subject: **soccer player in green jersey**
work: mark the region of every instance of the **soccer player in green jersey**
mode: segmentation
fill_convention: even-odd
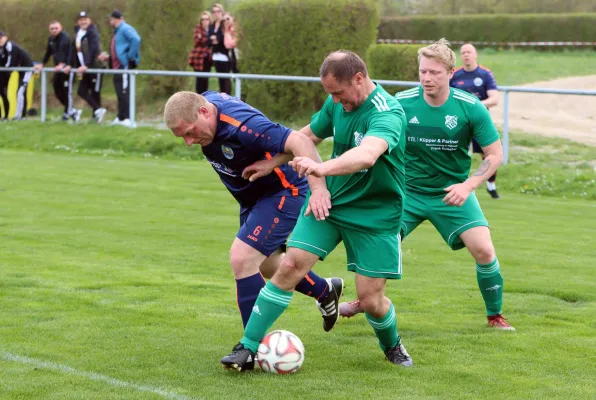
[[[406,202],[400,230],[403,237],[412,233],[419,224],[426,220],[430,221],[453,251],[466,247],[476,262],[477,281],[485,303],[489,327],[506,330],[515,330],[502,316],[503,280],[486,219],[480,207],[474,191],[495,172],[502,161],[503,154],[499,135],[485,106],[474,96],[458,89],[450,88],[449,81],[454,72],[455,55],[444,38],[437,42],[418,51],[420,86],[399,93],[395,96],[404,109],[408,120],[406,154]],[[468,150],[471,139],[476,138],[486,156],[479,168],[470,176],[471,159]],[[340,314],[348,318],[363,311],[362,299],[340,304]]]
[[[318,145],[324,138],[334,137],[333,158],[321,163],[306,157],[296,157],[289,163],[302,176],[326,177],[327,189],[331,204],[325,218],[318,221],[310,214],[302,213],[288,242],[288,251],[276,273],[260,292],[240,343],[235,346],[232,353],[222,358],[221,362],[226,368],[241,371],[254,369],[254,356],[261,341],[268,330],[289,305],[295,286],[319,259],[324,260],[342,240],[346,248],[348,269],[356,273],[356,290],[367,319],[374,331],[387,360],[398,365],[411,366],[412,360],[401,342],[398,333],[394,305],[384,294],[386,279],[401,279],[400,227],[405,187],[405,114],[399,103],[380,86],[370,79],[364,61],[356,54],[346,51],[338,51],[330,54],[321,65],[320,74],[322,86],[329,95],[321,110],[312,117],[311,124],[300,130]]]

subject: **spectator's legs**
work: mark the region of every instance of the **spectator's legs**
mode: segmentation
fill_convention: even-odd
[[[2,100],[4,113],[2,118],[7,120],[9,111],[9,102],[8,98],[7,93],[8,84],[10,76],[10,72],[0,72],[0,96]]]
[[[221,61],[214,61],[215,71],[221,73],[230,73],[230,61],[225,62]],[[231,94],[231,80],[228,78],[219,78],[220,92]]]
[[[114,75],[113,81],[115,89],[117,94],[118,102],[118,119],[123,122],[125,119],[129,119],[129,106],[130,102],[129,81],[129,75]]]

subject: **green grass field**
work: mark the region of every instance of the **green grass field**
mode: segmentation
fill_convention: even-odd
[[[416,366],[409,370],[386,363],[365,318],[342,319],[332,333],[323,333],[320,315],[312,301],[297,293],[287,313],[273,326],[295,332],[306,345],[306,360],[302,370],[293,376],[274,376],[257,371],[243,375],[226,372],[219,367],[219,358],[228,353],[242,333],[228,251],[238,225],[238,207],[206,162],[200,160],[179,141],[173,147],[166,132],[147,129],[130,130],[82,125],[67,134],[62,125],[30,122],[0,127],[0,399],[313,399],[317,398],[432,399],[591,399],[596,397],[596,337],[595,202],[592,196],[565,199],[567,182],[556,180],[557,190],[541,196],[521,194],[519,188],[503,186],[503,200],[493,201],[480,191],[479,198],[488,217],[505,279],[505,313],[518,332],[496,332],[485,327],[484,306],[477,288],[473,260],[465,251],[451,252],[431,226],[425,224],[404,243],[404,280],[389,283],[388,294],[396,305],[400,332]],[[519,136],[516,145],[534,150],[502,170],[502,182],[522,180],[535,172],[556,173],[563,178],[584,174],[593,180],[593,169],[576,169],[574,161],[591,157],[589,152],[575,143]],[[346,299],[354,297],[353,275],[345,270],[345,254],[340,248],[314,271],[323,276],[340,276],[347,280]],[[147,148],[161,149],[158,157],[148,154]]]

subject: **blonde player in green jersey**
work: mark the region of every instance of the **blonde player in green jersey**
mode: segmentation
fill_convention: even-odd
[[[499,135],[485,106],[474,96],[458,89],[450,88],[449,81],[453,74],[456,56],[445,39],[418,50],[420,86],[399,93],[395,96],[405,110],[408,121],[406,133],[406,202],[401,225],[402,238],[411,234],[418,225],[426,220],[430,221],[453,251],[466,247],[476,262],[477,281],[486,307],[488,325],[497,329],[515,330],[502,316],[503,280],[486,219],[477,200],[474,190],[484,183],[495,172],[502,161],[503,154]],[[486,156],[479,168],[470,176],[471,158],[468,152],[471,139],[476,139]],[[362,311],[361,299],[340,304],[340,315],[350,317]]]
[[[321,83],[329,95],[321,110],[312,117],[311,124],[300,130],[316,144],[329,137],[334,137],[333,159],[321,163],[306,157],[295,157],[289,164],[302,176],[325,177],[331,206],[323,220],[317,220],[312,214],[302,213],[288,242],[288,250],[277,272],[261,291],[247,325],[243,337],[230,354],[222,358],[221,362],[225,368],[242,371],[254,368],[254,357],[260,342],[268,330],[289,305],[295,286],[319,259],[323,260],[343,240],[346,249],[348,269],[356,273],[356,289],[368,321],[375,333],[387,360],[395,364],[408,367],[413,364],[399,337],[394,305],[384,294],[386,279],[401,279],[400,227],[405,187],[405,115],[399,103],[380,86],[370,79],[364,61],[357,55],[348,51],[337,51],[329,55],[322,64],[320,71]],[[254,171],[249,168],[251,180],[257,177],[257,167]],[[339,315],[336,309],[328,309],[328,313]],[[275,165],[269,165],[265,172],[270,172]],[[288,162],[281,156],[278,164]],[[321,195],[313,190],[312,195]]]

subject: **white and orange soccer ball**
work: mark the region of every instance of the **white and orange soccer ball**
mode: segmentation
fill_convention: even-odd
[[[304,345],[298,337],[289,331],[281,330],[275,330],[266,335],[261,342],[257,351],[257,363],[263,371],[278,374],[286,374],[293,373],[299,370],[304,361],[305,352]]]

